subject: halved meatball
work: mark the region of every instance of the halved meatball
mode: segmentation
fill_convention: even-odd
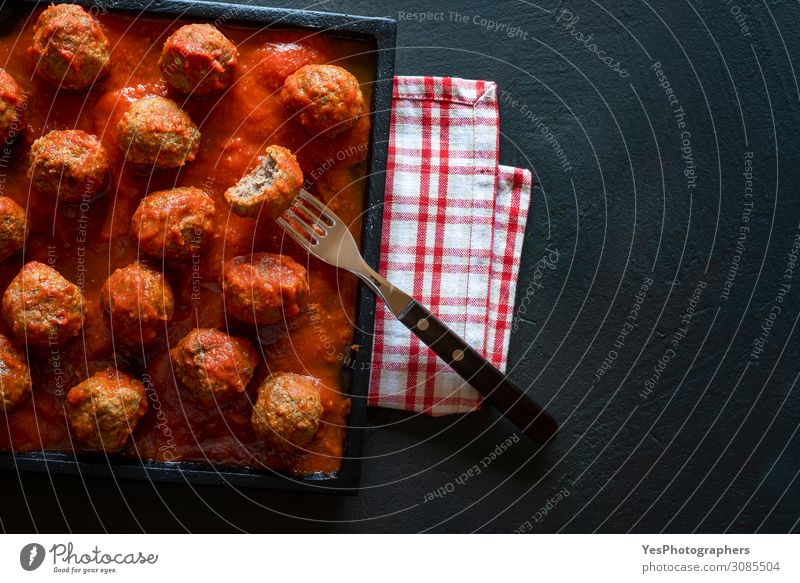
[[[258,362],[258,356],[254,347],[247,339],[233,337],[216,329],[198,328],[188,333],[170,352],[176,378],[181,382],[183,386],[206,406],[219,406],[241,395],[251,380]]]
[[[42,12],[34,26],[33,44],[30,50],[36,62],[36,73],[43,79],[54,86],[74,90],[85,89],[106,73],[110,63],[110,44],[99,23],[80,6],[72,4],[59,4],[50,6]]]
[[[168,190],[153,192],[142,199],[132,218],[131,229],[137,236],[141,250],[150,255],[172,259],[184,259],[198,253],[203,241],[212,233],[215,210],[214,201],[201,190],[194,187],[180,187]]]
[[[67,202],[77,202],[85,198],[91,198],[102,191],[107,182],[110,166],[106,150],[96,137],[80,130],[67,130],[63,131],[52,131],[32,143],[29,156],[30,160],[28,175],[34,188],[41,193],[56,197]]]
[[[174,312],[174,302],[172,290],[164,275],[141,263],[133,263],[112,273],[101,289],[101,305],[109,320],[113,334],[123,342],[132,345],[150,343],[165,332],[166,323],[171,320]]]
[[[147,410],[146,390],[144,384],[130,375],[115,369],[109,368],[96,373],[81,383],[70,389],[66,397],[66,415],[75,438],[81,443],[91,448],[113,452],[122,449],[140,419]]]
[[[25,97],[15,79],[8,73],[4,69],[0,68],[0,141],[12,140],[15,134],[21,130],[24,107],[25,101]]]
[[[225,199],[231,205],[233,212],[241,216],[250,217],[262,214],[270,218],[277,218],[288,208],[303,184],[303,175],[296,158],[290,150],[276,145],[267,146],[265,155],[259,158],[258,165],[236,184],[225,192]]]
[[[13,200],[4,196],[0,196],[0,262],[23,248],[28,234],[29,226],[25,210]]]
[[[29,368],[24,354],[5,336],[0,333],[0,412],[8,411],[21,401],[26,394],[31,391],[31,381]]]
[[[345,69],[334,65],[306,65],[287,77],[281,91],[281,99],[285,107],[296,116],[302,126],[310,133],[314,135],[326,133],[329,137],[349,130],[354,126],[364,109],[364,99],[357,79]]]
[[[225,263],[223,270],[222,283],[225,307],[230,314],[242,321],[264,325],[274,324],[285,318],[289,319],[295,317],[306,306],[309,290],[305,268],[288,256],[268,253],[257,253],[250,256],[236,257]]]
[[[33,261],[24,265],[21,271],[11,282],[5,292],[2,301],[3,316],[17,338],[29,344],[38,346],[62,344],[79,333],[84,323],[83,296],[79,288],[64,278],[58,271],[40,262]]]
[[[208,24],[189,24],[181,27],[168,38],[164,45],[159,64],[162,74],[168,83],[179,92],[201,95],[226,88],[230,83],[238,62],[238,50],[232,42],[213,26]]]
[[[151,165],[161,168],[176,168],[194,160],[200,145],[200,132],[187,113],[180,108],[177,103],[169,99],[157,96],[148,97],[135,101],[123,115],[117,125],[118,143],[128,162],[137,165]]]
[[[291,449],[308,445],[318,430],[323,409],[318,385],[319,381],[313,378],[292,373],[278,372],[267,377],[258,388],[258,396],[253,408],[251,423],[256,434],[279,449]]]

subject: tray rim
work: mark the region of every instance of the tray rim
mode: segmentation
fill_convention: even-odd
[[[350,390],[351,408],[341,469],[334,475],[291,476],[267,469],[241,468],[192,462],[138,461],[101,454],[78,454],[41,451],[21,453],[0,451],[0,469],[16,471],[62,474],[146,481],[250,488],[331,494],[356,494],[359,489],[368,392],[370,377],[376,298],[359,283],[356,301],[356,327],[354,341],[360,347],[352,361]],[[394,19],[263,6],[230,2],[192,2],[184,0],[111,0],[95,2],[87,0],[7,0],[0,5],[1,10],[31,10],[43,3],[76,3],[85,7],[98,6],[111,12],[137,11],[145,15],[178,15],[199,20],[214,20],[225,16],[227,22],[249,26],[275,26],[279,28],[307,28],[360,38],[374,43],[376,53],[372,95],[372,124],[367,164],[364,213],[362,227],[362,252],[368,264],[377,270],[379,264],[384,195],[394,71],[397,24]]]

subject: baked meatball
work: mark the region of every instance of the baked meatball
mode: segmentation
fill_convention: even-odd
[[[256,167],[225,192],[225,199],[231,205],[233,212],[241,216],[250,217],[262,214],[270,218],[277,218],[288,208],[303,184],[303,175],[296,158],[290,150],[276,145],[267,146],[265,155],[260,158]]]
[[[213,26],[208,24],[189,24],[181,27],[168,38],[164,45],[159,64],[162,74],[167,82],[176,90],[183,93],[192,93],[200,95],[224,89],[230,84],[238,62],[238,50],[232,42]]]
[[[75,202],[96,196],[106,186],[110,168],[107,152],[97,137],[80,130],[50,131],[33,143],[30,150],[28,175],[32,185],[38,192],[59,198],[66,202]]]
[[[4,141],[13,138],[13,135],[21,129],[25,97],[15,79],[8,73],[4,69],[0,68],[0,141]]]
[[[112,273],[101,289],[101,305],[108,318],[114,335],[124,343],[133,345],[150,343],[165,332],[166,323],[170,321],[174,312],[174,303],[172,290],[165,276],[141,263],[133,263]]]
[[[244,338],[236,338],[215,329],[197,328],[188,333],[170,352],[175,375],[184,387],[206,406],[222,405],[241,395],[251,380],[258,362],[258,355],[252,344]]]
[[[118,143],[128,162],[138,165],[155,166],[161,168],[176,168],[194,160],[200,144],[200,132],[187,113],[182,110],[174,101],[161,97],[147,97],[134,102],[120,119],[117,127]]]
[[[0,333],[0,412],[8,411],[16,405],[31,389],[30,371],[24,354],[5,336]]]
[[[17,338],[29,344],[40,346],[61,344],[79,333],[84,323],[83,296],[79,288],[64,278],[58,271],[40,262],[33,261],[25,264],[20,272],[11,282],[6,290],[2,300],[3,317]]]
[[[198,252],[203,242],[213,232],[213,220],[215,213],[215,205],[212,199],[201,190],[194,187],[181,187],[151,193],[142,199],[132,218],[131,229],[136,234],[141,250],[150,255],[172,259],[186,259]]]
[[[99,23],[80,6],[72,4],[61,4],[50,6],[41,13],[34,27],[33,45],[30,50],[36,62],[36,73],[44,80],[54,86],[74,90],[86,89],[107,72],[110,62],[110,44],[103,32]]]
[[[271,253],[257,253],[250,256],[236,257],[226,262],[223,269],[222,284],[225,306],[229,314],[243,321],[263,325],[273,324],[296,316],[306,305],[309,288],[306,278],[306,269],[290,257]]]
[[[4,260],[14,253],[22,249],[25,243],[29,227],[25,211],[21,206],[11,199],[4,196],[0,196],[0,261]]]
[[[255,433],[279,449],[291,449],[305,446],[312,440],[318,429],[323,409],[317,380],[311,377],[291,373],[279,372],[268,376],[258,387],[257,399],[254,405],[251,421]]]
[[[143,383],[126,373],[109,368],[96,373],[81,383],[70,389],[66,397],[66,415],[74,436],[79,442],[91,448],[113,452],[122,449],[128,438],[147,409],[146,389]]]
[[[285,107],[296,115],[301,125],[310,133],[315,135],[325,133],[330,137],[349,130],[354,126],[364,109],[364,99],[357,79],[345,69],[332,65],[306,65],[287,77],[281,90],[281,99]]]

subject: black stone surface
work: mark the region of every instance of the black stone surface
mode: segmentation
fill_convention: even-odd
[[[513,430],[489,410],[463,417],[434,419],[372,409],[363,465],[363,490],[355,497],[318,496],[36,475],[0,474],[1,526],[4,531],[138,531],[513,532],[781,532],[798,531],[800,483],[797,319],[800,273],[791,250],[800,233],[798,142],[798,4],[780,2],[618,1],[424,1],[337,0],[317,3],[283,2],[284,6],[398,18],[397,74],[449,75],[496,80],[501,91],[502,163],[533,168],[537,182],[525,244],[510,355],[511,376],[550,408],[563,425],[560,439],[543,450],[520,439],[487,464],[481,464]],[[752,192],[746,192],[745,160],[752,160]],[[412,15],[440,13],[439,19],[421,22]],[[665,78],[677,103],[669,104]]]

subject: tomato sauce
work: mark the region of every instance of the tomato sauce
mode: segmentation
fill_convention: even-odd
[[[342,387],[342,369],[353,341],[356,279],[310,258],[270,220],[243,219],[231,213],[222,194],[255,164],[267,145],[278,144],[294,151],[306,176],[306,187],[328,204],[359,235],[370,122],[364,115],[353,130],[329,140],[312,139],[288,117],[277,96],[284,77],[306,63],[335,63],[348,69],[361,81],[367,104],[371,102],[372,55],[368,43],[298,30],[259,29],[222,22],[215,25],[240,49],[239,65],[232,88],[220,94],[189,98],[172,92],[161,77],[157,63],[165,38],[189,21],[115,14],[97,16],[112,46],[110,73],[88,91],[72,92],[54,89],[33,75],[34,61],[27,53],[38,11],[20,16],[0,37],[0,63],[27,93],[26,124],[12,146],[4,145],[0,159],[0,195],[9,196],[26,208],[32,225],[25,251],[0,263],[0,289],[4,289],[26,261],[37,260],[50,265],[82,289],[86,302],[86,323],[79,337],[61,346],[26,349],[34,383],[30,400],[0,419],[0,449],[8,451],[83,451],[70,435],[63,408],[67,390],[109,364],[143,379],[148,389],[148,410],[121,455],[141,460],[184,461],[273,469],[300,475],[335,472],[341,464],[350,403]],[[216,201],[215,233],[197,256],[178,265],[151,258],[148,264],[165,272],[175,294],[175,316],[155,343],[132,351],[115,342],[99,306],[99,291],[111,271],[142,258],[129,226],[132,214],[145,193],[177,186],[195,186],[207,192]],[[307,267],[311,292],[309,309],[292,321],[260,328],[228,317],[223,309],[219,278],[224,260],[260,251],[288,254]],[[243,398],[221,410],[204,407],[176,382],[167,350],[195,327],[213,327],[254,341],[261,356],[258,369]],[[31,192],[27,171],[27,155],[32,141],[52,130],[74,128],[98,135],[112,159],[112,178],[104,195],[92,201],[64,205]],[[147,95],[165,95],[182,105],[203,135],[197,159],[179,170],[143,172],[125,164],[116,141],[116,124],[130,102]],[[277,370],[312,375],[322,381],[323,418],[313,442],[300,454],[277,453],[254,435],[249,422],[257,385],[266,375]],[[12,338],[4,321],[0,331]]]

